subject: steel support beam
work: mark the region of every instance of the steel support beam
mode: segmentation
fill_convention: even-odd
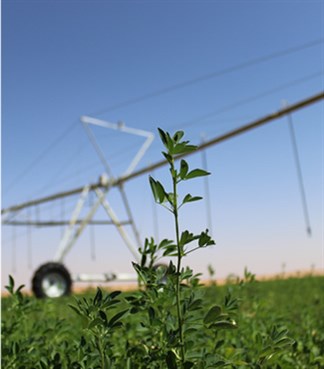
[[[193,152],[184,154],[177,157],[179,159],[185,156],[191,155],[197,152],[241,134],[289,114],[306,107],[319,101],[324,99],[324,91],[291,105],[271,114],[265,116],[215,138],[205,142],[198,146],[197,150]],[[78,194],[82,192],[84,188],[84,186],[78,188],[63,192],[58,193],[53,195],[22,203],[17,205],[2,209],[1,213],[3,214],[11,212],[16,212],[28,207],[41,204],[61,198]],[[118,186],[125,182],[152,171],[167,164],[165,159],[154,164],[133,172],[131,174],[109,181],[107,187],[113,187]],[[90,191],[106,187],[100,182],[92,184],[89,187]]]

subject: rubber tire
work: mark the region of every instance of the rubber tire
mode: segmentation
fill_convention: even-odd
[[[34,274],[32,281],[32,290],[34,294],[37,298],[54,298],[68,295],[71,293],[72,281],[70,274],[63,264],[55,262],[49,262],[42,265],[38,268]],[[60,294],[56,296],[51,296],[47,294],[43,287],[44,278],[49,276],[51,274],[55,274],[64,281],[65,287],[64,291]]]

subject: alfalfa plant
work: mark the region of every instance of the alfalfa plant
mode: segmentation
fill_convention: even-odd
[[[197,196],[193,197],[191,194],[187,194],[181,201],[178,196],[178,184],[183,181],[186,181],[193,178],[208,175],[209,173],[200,169],[189,171],[189,165],[183,158],[180,163],[180,169],[176,169],[175,164],[176,155],[180,155],[194,151],[196,147],[188,144],[188,141],[180,141],[185,133],[181,131],[176,132],[172,138],[170,134],[159,129],[161,139],[168,152],[162,152],[169,164],[172,181],[172,192],[167,192],[161,183],[150,177],[150,183],[154,197],[156,202],[165,205],[168,210],[173,214],[176,238],[175,245],[168,245],[166,249],[171,256],[176,254],[177,260],[175,274],[175,285],[178,327],[178,332],[180,359],[180,367],[184,366],[185,362],[184,321],[184,310],[181,306],[181,295],[180,291],[182,278],[181,277],[182,260],[184,256],[193,251],[193,248],[189,251],[186,246],[195,240],[198,240],[198,247],[204,247],[214,244],[209,235],[207,230],[199,235],[194,235],[186,230],[180,234],[179,219],[179,209],[186,203],[200,200],[202,198]],[[173,354],[169,353],[170,362],[175,361],[176,354],[171,351]],[[177,366],[172,364],[168,366]]]
[[[13,277],[9,275],[9,283],[5,287],[8,291],[10,295],[6,300],[6,317],[1,320],[1,349],[2,359],[1,363],[3,368],[12,369],[28,368],[43,369],[48,368],[63,369],[70,367],[68,361],[70,355],[65,353],[70,347],[67,340],[69,336],[67,327],[64,320],[54,314],[50,313],[53,301],[47,300],[46,302],[33,299],[22,293],[23,285],[16,288]]]
[[[116,341],[114,336],[115,332],[123,326],[121,319],[128,311],[128,308],[120,310],[121,302],[118,297],[121,292],[117,291],[104,295],[99,287],[94,298],[75,299],[77,305],[69,305],[82,319],[84,323],[84,334],[81,338],[79,350],[79,362],[82,362],[87,367],[92,367],[106,369],[115,368],[116,355],[118,358],[118,351],[115,347],[114,342]]]
[[[207,312],[203,312],[203,293],[199,288],[199,275],[194,275],[190,268],[183,268],[182,263],[184,257],[199,249],[215,245],[207,229],[199,234],[194,234],[187,230],[180,230],[179,219],[179,210],[188,204],[203,199],[199,196],[194,196],[189,193],[182,197],[179,194],[179,185],[190,180],[211,174],[201,169],[190,169],[188,163],[182,158],[177,168],[176,163],[180,156],[196,151],[197,147],[182,139],[184,135],[184,131],[178,131],[173,136],[159,128],[159,135],[166,150],[162,152],[168,163],[171,176],[171,189],[167,190],[159,181],[150,176],[149,181],[155,201],[172,213],[174,221],[175,241],[165,239],[157,245],[152,238],[146,239],[144,248],[140,250],[142,257],[141,263],[133,265],[141,280],[147,288],[141,293],[140,297],[129,297],[133,312],[145,309],[148,313],[148,323],[142,322],[142,326],[150,327],[152,334],[146,339],[145,344],[148,359],[152,368],[161,368],[166,364],[168,369],[208,368],[225,366],[226,362],[219,356],[215,355],[215,343],[211,348],[210,353],[206,352],[206,335],[202,332],[207,329],[213,332],[225,329],[232,329],[237,327],[230,314],[231,310],[217,306],[211,306]],[[175,264],[171,260],[166,272],[158,268],[154,270],[153,266],[160,256],[175,257]],[[235,299],[227,295],[225,305],[230,306],[237,306]],[[160,362],[155,365],[152,361],[153,357]],[[165,275],[162,283],[163,271]]]

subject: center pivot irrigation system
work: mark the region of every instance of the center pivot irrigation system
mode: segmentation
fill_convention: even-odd
[[[132,179],[152,171],[168,163],[165,159],[139,170],[135,170],[139,162],[153,141],[153,134],[142,130],[127,127],[122,123],[110,123],[94,118],[82,116],[81,120],[90,140],[105,168],[105,173],[99,177],[99,181],[74,189],[12,206],[2,210],[2,224],[16,226],[51,226],[66,225],[55,255],[51,262],[44,263],[36,270],[32,279],[32,290],[37,297],[57,297],[70,294],[73,282],[101,282],[134,280],[134,275],[111,272],[93,275],[81,274],[72,277],[64,265],[64,259],[76,242],[88,224],[111,224],[115,226],[127,247],[133,255],[135,260],[139,261],[139,255],[137,250],[141,244],[139,234],[122,184]],[[102,150],[96,141],[93,132],[88,125],[95,125],[145,137],[145,141],[133,159],[128,168],[120,177],[114,178]],[[14,218],[21,210],[74,195],[80,195],[69,221],[18,221]],[[257,127],[285,116],[289,116],[291,113],[324,99],[324,92],[320,93],[291,105],[287,106],[276,112],[268,115],[201,144],[195,152],[200,151]],[[121,197],[128,218],[125,222],[120,220],[108,200],[107,195],[111,188],[116,188],[120,191]],[[95,201],[82,219],[80,219],[81,212],[84,208],[87,199],[92,192],[97,196]],[[101,205],[110,219],[106,221],[96,221],[92,219]],[[124,225],[130,225],[134,236],[135,242],[131,238]],[[177,156],[179,159],[192,153]],[[311,228],[307,223],[308,232]]]

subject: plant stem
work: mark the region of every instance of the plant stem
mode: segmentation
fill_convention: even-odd
[[[97,344],[98,349],[100,354],[101,366],[102,369],[106,369],[105,359],[105,355],[104,344],[102,338],[102,332],[99,331],[98,333]]]
[[[177,309],[178,323],[180,346],[181,368],[183,368],[185,360],[184,342],[183,331],[183,322],[181,308],[180,283],[181,262],[182,258],[182,251],[180,243],[180,237],[178,215],[177,188],[177,178],[176,173],[174,167],[174,158],[171,163],[173,186],[173,211],[175,222],[176,239],[177,249],[178,257],[177,255],[176,293],[176,301]]]
[[[99,334],[97,342],[97,346],[99,350],[101,361],[101,368],[104,369],[105,369],[105,368],[104,351],[101,337],[101,333],[99,331]]]

